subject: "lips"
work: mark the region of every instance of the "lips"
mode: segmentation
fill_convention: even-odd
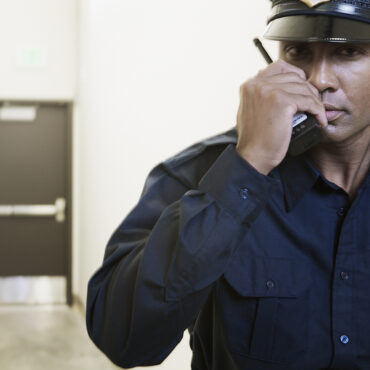
[[[344,110],[336,107],[332,105],[328,104],[324,104],[326,115],[328,122],[333,121],[341,116],[344,112]]]

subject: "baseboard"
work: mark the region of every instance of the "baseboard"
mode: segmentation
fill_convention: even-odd
[[[82,316],[85,316],[86,314],[86,309],[85,305],[82,300],[78,295],[74,294],[73,295],[73,303],[72,308],[79,312]]]

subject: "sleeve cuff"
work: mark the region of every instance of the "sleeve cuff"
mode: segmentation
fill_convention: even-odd
[[[274,188],[278,187],[279,180],[264,175],[260,173],[246,161],[236,152],[235,145],[230,144],[218,158],[212,166],[203,177],[199,184],[199,189],[211,195],[222,207],[226,209],[239,220],[244,223],[250,223],[256,218],[267,202]]]

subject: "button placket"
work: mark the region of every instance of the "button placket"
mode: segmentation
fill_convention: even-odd
[[[332,364],[333,368],[344,366],[344,364],[351,364],[355,356],[355,348],[354,344],[356,340],[356,332],[354,331],[353,302],[353,278],[352,274],[354,270],[355,262],[354,253],[348,253],[354,251],[356,247],[355,223],[356,219],[347,214],[342,224],[338,241],[336,259],[335,263],[336,267],[335,276],[332,289],[332,321],[334,350],[335,354]]]
[[[345,209],[344,207],[340,207],[337,211],[337,213],[339,217],[343,217],[345,213]]]

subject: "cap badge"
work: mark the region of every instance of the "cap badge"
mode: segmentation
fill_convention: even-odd
[[[307,6],[312,7],[319,5],[319,4],[331,1],[332,0],[299,0],[303,2],[307,5]]]

